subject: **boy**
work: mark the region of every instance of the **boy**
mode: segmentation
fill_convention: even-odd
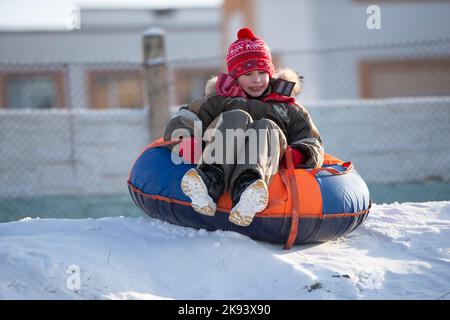
[[[202,148],[202,140],[206,142],[202,156],[215,153],[215,162],[201,161],[196,168],[186,172],[181,182],[182,191],[191,199],[192,207],[199,213],[211,216],[215,214],[217,201],[225,190],[229,189],[232,200],[232,207],[229,217],[229,221],[241,226],[248,226],[253,220],[255,214],[264,210],[268,204],[269,196],[267,185],[278,170],[280,161],[287,147],[291,148],[295,167],[317,168],[322,166],[324,154],[322,140],[307,111],[296,102],[294,96],[300,92],[300,82],[298,76],[292,71],[286,69],[282,70],[275,76],[270,50],[263,40],[255,35],[251,29],[245,27],[238,32],[238,39],[230,45],[226,59],[228,72],[210,80],[207,85],[205,97],[180,109],[168,125],[164,136],[165,140],[178,139],[175,133],[177,129],[186,129],[191,136],[186,138],[172,150],[195,163],[196,158],[188,151]],[[219,137],[227,137],[227,130],[241,130],[245,135],[244,139],[233,138],[233,141],[226,140],[221,149],[213,142]],[[195,121],[199,121],[206,130],[202,132],[202,137],[195,137],[193,128]],[[226,149],[230,144],[234,145],[234,150]],[[255,154],[254,143],[257,147]],[[254,137],[253,141],[247,137]]]

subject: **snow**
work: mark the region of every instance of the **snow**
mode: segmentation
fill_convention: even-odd
[[[255,241],[238,233],[221,231],[210,232],[172,225],[149,217],[133,218],[126,217],[93,219],[28,219],[0,224],[0,299],[450,299],[450,201],[437,202],[383,204],[374,206],[367,220],[351,234],[323,244],[298,245],[287,251],[282,250],[282,245]]]

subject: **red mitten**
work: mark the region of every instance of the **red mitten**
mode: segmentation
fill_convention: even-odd
[[[195,165],[202,154],[202,141],[200,138],[196,137],[191,137],[189,138],[185,138],[180,142],[179,147],[179,156],[183,158],[186,162],[188,162]]]
[[[286,150],[285,155],[282,161],[282,166],[285,168],[287,168],[287,164],[286,153],[288,149],[291,150],[292,150],[292,158],[294,167],[304,163],[305,161],[305,157],[300,151],[295,148],[288,146]]]

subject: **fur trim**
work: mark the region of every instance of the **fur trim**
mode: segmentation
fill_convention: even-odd
[[[217,76],[213,76],[212,78],[207,81],[205,88],[205,96],[215,93],[216,93],[216,83],[218,78]]]
[[[295,97],[301,92],[302,88],[302,82],[300,78],[296,72],[291,69],[287,68],[277,69],[273,77],[275,79],[281,79],[289,81],[296,83],[292,92],[291,96]],[[216,88],[217,76],[213,76],[212,78],[208,80],[205,86],[205,95],[209,95],[215,93],[216,93]]]
[[[289,81],[294,82],[296,83],[292,92],[291,96],[294,97],[298,95],[302,90],[302,84],[301,80],[299,76],[296,72],[291,69],[287,68],[283,68],[277,70],[273,78],[277,79],[281,79]]]

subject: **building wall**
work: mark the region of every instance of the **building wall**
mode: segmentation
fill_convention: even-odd
[[[68,31],[30,32],[0,32],[0,72],[5,65],[17,63],[26,63],[25,68],[35,69],[34,64],[53,63],[69,63],[64,69],[67,76],[70,92],[67,96],[72,98],[69,105],[73,108],[85,108],[89,107],[87,76],[89,72],[96,65],[80,65],[84,63],[116,63],[116,67],[121,68],[121,64],[133,63],[138,64],[143,63],[143,49],[142,38],[145,31],[151,27],[160,27],[166,31],[166,56],[170,64],[170,96],[171,104],[179,103],[178,99],[179,93],[174,91],[176,87],[182,87],[184,83],[178,83],[175,75],[178,70],[182,70],[185,75],[196,69],[206,68],[202,75],[201,80],[208,77],[211,69],[218,70],[224,63],[220,57],[220,12],[218,8],[190,8],[173,10],[164,10],[157,12],[150,10],[127,10],[123,9],[115,10],[81,10],[81,30]],[[189,60],[206,58],[212,58],[207,61],[199,64]],[[189,81],[195,83],[198,79],[197,70]]]
[[[433,0],[429,1],[385,1],[345,0],[330,0],[320,1],[306,0],[313,2],[314,16],[314,27],[316,31],[317,41],[320,47],[330,47],[360,44],[373,44],[403,41],[414,41],[450,37],[450,21],[447,16],[450,11],[450,2]],[[377,4],[381,11],[381,30],[370,30],[365,26],[368,15],[366,12],[367,6]]]
[[[359,62],[388,58],[400,59],[405,58],[420,58],[431,59],[436,56],[450,56],[450,50],[448,45],[437,48],[432,47],[427,50],[425,45],[421,52],[414,52],[414,49],[393,51],[389,44],[401,43],[434,39],[450,38],[450,20],[447,15],[450,10],[450,1],[380,1],[374,2],[359,0],[325,0],[321,1],[307,0],[287,0],[281,1],[255,0],[255,31],[264,38],[274,53],[285,52],[281,57],[281,65],[290,67],[305,76],[305,89],[302,99],[353,99],[361,97],[361,85],[359,75]],[[370,4],[379,4],[381,11],[381,30],[369,30],[366,26],[367,15],[366,10]],[[366,45],[367,49],[356,49],[347,51],[331,50],[319,50],[327,48],[338,48],[351,46],[360,48]],[[381,44],[388,44],[388,49],[373,51],[370,47]]]
[[[37,32],[0,32],[0,61],[5,62],[96,62],[113,61],[142,62],[142,34],[150,27],[160,27],[166,31],[166,44],[167,56],[169,60],[184,58],[188,59],[218,55],[220,51],[220,12],[217,8],[201,9],[179,9],[169,16],[157,16],[149,10],[85,10],[81,12],[81,30],[67,31]]]
[[[308,0],[284,0],[276,2],[268,0],[255,0],[255,23],[257,32],[266,40],[274,51],[297,49],[311,49],[370,44],[377,44],[391,42],[424,40],[450,37],[450,20],[447,15],[450,10],[450,2],[446,1],[378,1],[374,2],[361,0],[324,0],[320,1]],[[379,5],[381,10],[381,30],[369,30],[366,26],[366,21],[369,15],[366,11],[367,7],[374,4]]]
[[[90,62],[123,61],[142,62],[142,43],[140,32],[116,32],[112,33],[100,32],[80,32],[74,31],[72,32],[1,33],[0,34],[0,61],[4,62],[19,63],[44,63],[67,62]]]
[[[276,2],[268,0],[255,0],[254,11],[255,9],[255,30],[269,45],[273,52],[310,48],[316,48],[318,39],[316,35],[317,30],[313,28],[316,22],[314,12],[315,1],[305,0],[284,0]]]

